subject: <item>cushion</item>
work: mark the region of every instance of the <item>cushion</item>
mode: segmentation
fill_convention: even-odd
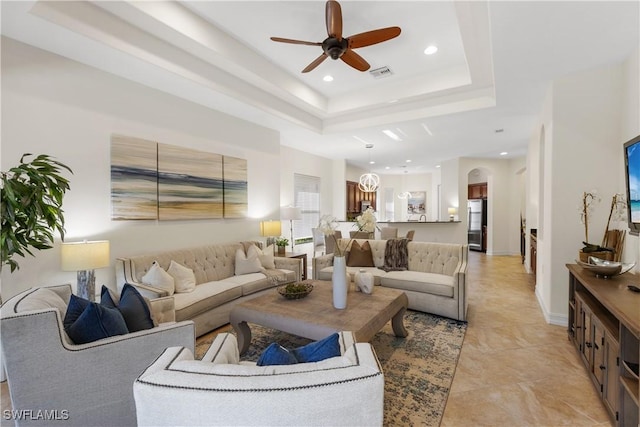
[[[259,259],[262,267],[266,269],[275,269],[275,264],[274,245],[267,246],[265,250],[262,250],[256,246],[252,244],[249,248],[247,252],[249,256],[249,254],[255,252]]]
[[[289,365],[298,363],[298,362],[294,355],[288,350],[280,345],[276,343],[271,343],[262,353],[259,358],[256,364],[258,366],[281,365]]]
[[[354,240],[351,246],[347,260],[347,266],[354,267],[374,267],[373,256],[371,248],[369,242],[365,241],[361,246],[359,242]]]
[[[174,278],[170,275],[154,260],[151,267],[147,272],[141,279],[143,283],[158,288],[167,292],[169,296],[174,294],[175,290],[175,283]]]
[[[341,355],[339,341],[339,335],[335,333],[323,339],[292,350],[288,350],[276,343],[273,343],[264,350],[256,364],[257,366],[278,365],[286,365],[298,363],[303,363],[318,362],[329,358],[336,357]]]
[[[67,309],[67,305],[63,299],[54,291],[45,287],[42,287],[35,290],[27,295],[27,296],[17,303],[15,308],[16,312],[20,312],[38,310],[49,308],[57,308],[61,317],[65,315]]]
[[[65,330],[71,339],[76,344],[82,344],[95,341],[112,336],[127,334],[128,331],[126,323],[121,313],[117,309],[104,306],[73,295],[72,294],[70,300],[63,323]]]
[[[172,260],[168,269],[166,272],[174,278],[175,292],[178,293],[187,292],[191,292],[195,290],[196,284],[196,279],[193,270],[176,262]]]
[[[118,305],[115,303],[107,287],[103,285],[101,293],[101,305],[105,307],[117,309],[122,314],[129,332],[134,332],[154,328],[154,323],[149,308],[145,300],[135,287],[126,283],[123,287]]]
[[[243,250],[239,248],[236,252],[235,263],[235,275],[239,275],[253,273],[261,272],[262,268],[258,255],[256,251],[252,251],[250,247],[246,255]]]

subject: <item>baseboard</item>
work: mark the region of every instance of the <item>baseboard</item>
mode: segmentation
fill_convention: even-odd
[[[565,314],[551,313],[548,311],[538,291],[538,287],[536,287],[535,294],[544,317],[546,322],[549,324],[567,327],[568,325],[568,315]]]

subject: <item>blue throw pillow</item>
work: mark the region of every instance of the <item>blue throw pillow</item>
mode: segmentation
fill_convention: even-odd
[[[257,362],[257,366],[278,365],[285,365],[299,363],[316,362],[333,357],[340,356],[339,335],[335,333],[326,338],[292,350],[288,350],[276,343],[270,344],[263,352]]]
[[[286,365],[295,364],[299,362],[297,360],[290,351],[280,345],[276,343],[272,343],[264,350],[257,362],[257,366],[280,365]]]
[[[319,341],[313,342],[305,346],[292,350],[293,355],[297,359],[299,363],[316,362],[329,358],[340,356],[339,335],[335,333]]]
[[[145,300],[135,287],[127,283],[122,290],[119,303],[116,305],[112,298],[108,288],[103,285],[101,292],[101,305],[106,307],[118,309],[122,315],[126,323],[129,332],[134,332],[153,328],[154,326],[149,308]]]
[[[82,344],[95,341],[112,336],[127,334],[128,332],[127,326],[122,315],[117,309],[109,308],[73,295],[71,295],[63,323],[66,331],[72,341],[76,344]]]

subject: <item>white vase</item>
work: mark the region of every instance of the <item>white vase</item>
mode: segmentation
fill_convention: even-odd
[[[360,269],[358,273],[355,274],[354,281],[358,290],[366,294],[371,294],[373,291],[374,283],[374,279],[372,274],[368,272],[364,269]]]
[[[346,267],[346,261],[344,256],[334,256],[333,261],[332,287],[333,291],[333,304],[336,309],[345,309],[347,306],[347,291],[348,289]]]

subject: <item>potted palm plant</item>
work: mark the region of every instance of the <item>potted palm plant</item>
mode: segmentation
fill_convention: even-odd
[[[8,264],[12,272],[20,267],[14,256],[18,255],[23,257],[27,254],[34,256],[32,249],[40,250],[53,248],[54,232],[58,232],[64,241],[64,214],[62,208],[63,197],[69,188],[69,181],[60,173],[64,170],[73,173],[69,167],[47,155],[39,155],[28,161],[24,159],[33,154],[27,153],[20,158],[20,164],[6,171],[0,172],[0,186],[1,232],[0,236],[1,256],[0,268]]]

